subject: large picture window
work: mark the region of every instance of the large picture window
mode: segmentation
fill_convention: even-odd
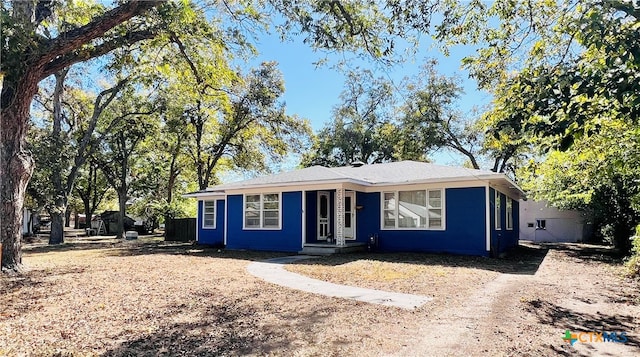
[[[208,228],[215,229],[216,217],[216,201],[204,201],[203,212],[203,228]]]
[[[276,193],[266,193],[264,194],[248,194],[244,196],[244,228],[255,229],[280,229],[280,194]]]
[[[432,190],[396,191],[383,193],[382,222],[384,229],[442,229],[444,225],[443,216],[443,196],[442,189]]]

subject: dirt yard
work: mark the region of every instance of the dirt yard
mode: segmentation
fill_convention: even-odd
[[[433,300],[417,310],[411,311],[303,293],[266,283],[248,274],[245,268],[252,261],[276,257],[282,254],[220,251],[186,244],[169,244],[151,239],[134,241],[90,240],[79,238],[56,248],[37,242],[25,247],[24,261],[29,270],[21,276],[0,276],[0,356],[116,356],[233,355],[356,356],[525,355],[640,355],[640,295],[638,282],[623,279],[620,262],[612,258],[606,249],[577,245],[523,247],[511,258],[498,260],[483,258],[413,254],[354,254],[314,259],[289,265],[286,269],[331,282],[432,296]],[[572,346],[562,340],[566,330],[576,334],[582,332],[626,332],[627,343],[577,342]]]

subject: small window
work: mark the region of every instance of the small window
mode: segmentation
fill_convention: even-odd
[[[534,223],[529,222],[528,224],[527,222],[527,227],[529,228],[533,228],[534,227]]]
[[[428,190],[429,200],[429,228],[442,228],[442,190]]]
[[[513,230],[513,203],[512,199],[508,198],[506,200],[506,229],[509,230]]]
[[[383,215],[383,228],[396,228],[396,209],[395,192],[384,192]]]
[[[276,193],[267,193],[265,194],[249,194],[244,196],[244,228],[253,229],[280,229],[280,194]]]
[[[501,213],[501,199],[500,194],[496,189],[495,191],[495,198],[494,202],[495,212],[495,229],[497,230],[501,230],[502,228]]]
[[[544,219],[540,219],[536,220],[536,229],[543,230],[547,229],[546,228],[546,220]]]
[[[245,221],[245,228],[260,228],[260,211],[261,205],[260,203],[261,195],[245,195],[245,215],[244,213]]]
[[[203,228],[211,228],[215,229],[216,217],[215,218],[216,201],[204,201],[203,222]]]

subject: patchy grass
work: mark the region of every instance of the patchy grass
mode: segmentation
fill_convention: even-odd
[[[486,351],[493,355],[517,355],[524,351],[532,355],[550,355],[562,344],[558,330],[571,323],[572,310],[584,324],[599,318],[608,318],[609,326],[632,330],[637,324],[637,290],[616,278],[620,267],[604,260],[586,260],[571,255],[574,250],[553,250],[541,264],[547,250],[536,247],[525,247],[508,259],[496,259],[424,254],[358,254],[318,258],[289,265],[288,269],[333,282],[434,296],[434,301],[412,311],[304,293],[264,282],[246,273],[246,266],[252,261],[278,257],[281,253],[233,252],[179,243],[162,242],[155,236],[128,242],[94,237],[71,239],[61,246],[49,246],[39,240],[25,247],[26,273],[18,276],[0,275],[0,356],[205,356],[216,355],[373,356],[397,354],[420,342],[423,331],[450,314],[451,309],[464,305],[498,275],[504,273],[521,274],[523,281],[495,301],[503,310],[490,306],[491,317],[473,329],[486,333],[482,339],[463,339],[463,343],[471,343],[471,355]],[[604,304],[599,316],[587,309],[592,302]],[[581,271],[585,278],[577,281],[565,273],[570,270]],[[522,339],[514,339],[506,330],[528,334]],[[574,299],[584,311],[573,308]],[[462,351],[452,345],[451,354]]]
[[[0,298],[0,356],[39,355],[79,356],[94,355],[114,356],[231,355],[291,355],[293,350],[300,355],[377,355],[381,353],[391,353],[401,347],[425,314],[310,294],[282,288],[259,280],[246,272],[247,263],[283,255],[278,253],[232,252],[183,244],[158,242],[152,239],[142,239],[137,241],[111,241],[87,242],[71,241],[61,246],[51,247],[37,243],[26,248],[24,260],[30,271],[20,276],[0,276],[3,294]],[[352,316],[364,316],[356,321]]]
[[[454,304],[459,304],[476,290],[495,278],[502,272],[518,274],[533,274],[544,257],[547,249],[523,247],[508,259],[492,259],[481,257],[409,253],[383,254],[351,254],[327,256],[285,265],[287,270],[318,279],[340,284],[390,291],[423,295],[436,298],[428,307],[432,310]]]

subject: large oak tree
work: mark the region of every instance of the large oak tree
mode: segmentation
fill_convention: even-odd
[[[425,32],[430,28],[432,15],[437,9],[439,1],[385,0],[364,3],[360,1],[291,1],[287,0],[251,1],[222,0],[193,3],[189,1],[118,1],[110,8],[99,3],[92,5],[90,11],[81,11],[76,21],[68,21],[60,27],[50,27],[50,21],[63,18],[73,3],[44,0],[2,2],[0,13],[2,20],[2,61],[0,68],[2,74],[1,113],[0,125],[2,146],[0,150],[0,176],[2,180],[0,191],[0,234],[3,243],[2,268],[18,269],[21,263],[21,221],[25,189],[33,170],[34,164],[25,142],[32,100],[38,89],[38,83],[45,78],[76,63],[103,56],[118,48],[157,37],[175,21],[189,21],[192,17],[180,10],[197,8],[201,11],[207,11],[208,18],[229,28],[231,33],[237,33],[243,42],[253,31],[267,28],[277,18],[283,20],[275,27],[285,36],[302,35],[310,47],[327,49],[331,51],[352,51],[356,54],[380,59],[393,53],[398,36],[412,40],[416,32]]]
[[[21,263],[21,239],[22,213],[25,190],[33,170],[34,162],[26,147],[25,141],[29,123],[31,102],[38,90],[39,81],[76,63],[104,55],[116,48],[154,37],[156,30],[131,20],[164,3],[160,1],[135,1],[125,2],[96,16],[86,23],[53,35],[44,30],[43,22],[54,14],[59,5],[51,1],[14,1],[10,7],[2,7],[2,77],[0,132],[1,145],[0,152],[0,176],[2,180],[0,187],[0,235],[2,239],[2,268],[18,269]],[[112,30],[124,23],[130,23],[130,27]]]

